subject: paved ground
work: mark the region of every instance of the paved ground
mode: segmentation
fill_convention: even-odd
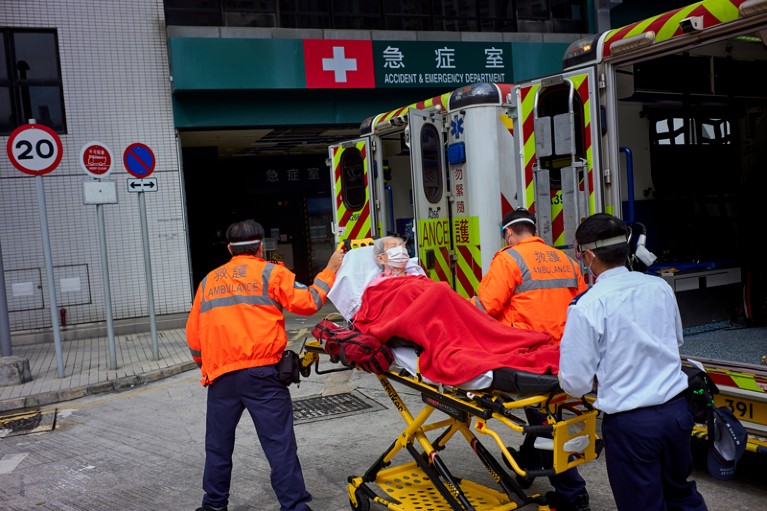
[[[70,344],[67,356],[67,377],[58,379],[52,353],[33,355],[30,361],[49,360],[35,365],[33,383],[2,389],[2,405],[8,407],[13,399],[52,400],[40,410],[56,417],[55,429],[21,435],[0,434],[0,508],[4,511],[52,510],[61,511],[102,511],[193,510],[199,505],[203,462],[205,395],[196,367],[189,370],[188,354],[181,331],[164,331],[162,337],[162,361],[150,362],[149,335],[119,337],[120,368],[116,371],[104,370],[106,342],[91,344],[91,354],[71,352],[78,344]],[[362,475],[404,428],[403,420],[374,375],[356,371],[312,375],[291,388],[296,410],[296,431],[303,468],[315,511],[335,511],[350,509],[345,485],[349,475]],[[711,510],[762,510],[767,499],[767,481],[764,470],[767,459],[745,455],[734,481],[718,482],[705,473],[704,452],[697,450],[694,477]],[[269,483],[269,469],[248,419],[241,420],[235,457],[230,511],[278,511]],[[455,475],[492,487],[496,487],[461,437],[455,437],[441,455]],[[607,479],[603,457],[579,469],[588,484],[594,511],[615,510]],[[331,399],[341,396],[359,401],[365,405],[343,413],[313,415],[310,403],[320,398]],[[319,318],[289,318],[291,347],[296,348]],[[420,395],[413,390],[394,385],[412,414],[422,409]],[[537,480],[529,492],[544,493],[550,489],[547,480]],[[54,401],[54,397],[75,397],[72,391],[85,386],[85,396],[65,401]],[[503,435],[508,445],[517,445],[521,439],[511,432]],[[490,440],[482,436],[480,440],[496,455],[498,451]],[[394,460],[394,466],[411,460],[402,452]],[[96,374],[94,383],[86,383],[85,375]],[[337,366],[323,364],[320,369],[333,369]]]
[[[193,510],[200,504],[203,461],[205,390],[199,385],[197,371],[189,371],[130,390],[91,396],[58,404],[58,419],[54,431],[0,438],[0,508],[4,511],[104,511]],[[298,448],[314,511],[350,510],[345,484],[349,475],[362,475],[404,429],[404,422],[376,378],[369,374],[356,371],[319,375],[313,374],[298,387],[290,386],[297,409],[307,399],[351,393],[373,406],[353,413],[296,420]],[[269,485],[269,471],[249,419],[243,418],[237,432],[230,511],[275,511],[279,510]],[[764,461],[748,458],[733,481],[721,482],[710,478],[699,458],[693,475],[711,511],[761,511],[767,501],[767,480],[764,476]],[[495,488],[466,443],[456,436],[441,455],[454,475]],[[593,511],[611,511],[615,509],[607,479],[603,457],[579,469],[587,482]],[[413,414],[421,408],[420,395],[410,389],[394,386]],[[546,480],[536,480],[530,492],[544,493],[550,489]],[[394,460],[394,466],[411,460],[401,452]],[[497,448],[484,436],[480,440],[497,456]],[[516,435],[508,434],[508,445],[516,445],[521,440]],[[372,511],[384,509],[373,504]]]

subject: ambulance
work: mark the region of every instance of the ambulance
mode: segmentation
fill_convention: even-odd
[[[607,211],[632,225],[637,252],[636,269],[660,275],[675,289],[688,345],[698,347],[694,357],[706,366],[720,390],[715,404],[730,407],[749,432],[748,451],[767,453],[767,276],[760,236],[767,228],[763,205],[767,180],[767,0],[706,0],[576,42],[567,49],[561,73],[514,84],[473,84],[431,99],[370,117],[361,124],[360,137],[328,148],[335,212],[333,229],[338,242],[393,233],[408,235],[410,248],[432,278],[446,282],[464,296],[471,297],[496,251],[501,247],[500,220],[510,208],[525,207],[536,215],[539,234],[548,244],[572,252],[575,229],[587,215]]]

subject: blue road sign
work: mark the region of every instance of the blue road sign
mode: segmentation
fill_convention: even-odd
[[[155,167],[156,161],[154,153],[147,145],[140,143],[133,143],[126,148],[123,155],[123,161],[127,172],[137,178],[146,178],[152,173]]]

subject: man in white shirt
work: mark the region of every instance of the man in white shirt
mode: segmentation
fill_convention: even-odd
[[[576,230],[576,255],[596,278],[594,285],[570,304],[562,341],[559,378],[563,390],[572,396],[583,396],[598,387],[594,406],[604,412],[602,427],[608,476],[618,511],[662,510],[701,511],[708,509],[693,480],[688,480],[692,470],[691,433],[694,422],[684,395],[688,385],[687,378],[681,369],[679,347],[683,342],[681,319],[673,291],[662,278],[628,270],[625,264],[630,254],[629,231],[621,219],[601,212],[588,218]]]

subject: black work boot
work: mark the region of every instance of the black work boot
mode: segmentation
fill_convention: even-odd
[[[571,503],[573,511],[591,511],[589,501],[589,497],[588,493],[584,491],[584,492],[577,495],[572,499]]]
[[[209,506],[206,505],[204,508],[202,507],[197,508],[195,511],[228,511],[227,506],[222,507],[220,508],[216,508]]]
[[[587,492],[581,493],[569,500],[557,492],[551,491],[546,493],[545,497],[552,511],[590,511],[589,497]]]
[[[526,471],[533,470],[538,470],[543,468],[537,455],[533,448],[525,444],[521,444],[519,451],[511,447],[507,447],[512,457],[520,468]],[[523,477],[516,473],[516,481],[522,489],[527,489],[531,487],[536,477],[531,476]],[[513,469],[511,465],[504,456],[503,461],[509,469]]]

